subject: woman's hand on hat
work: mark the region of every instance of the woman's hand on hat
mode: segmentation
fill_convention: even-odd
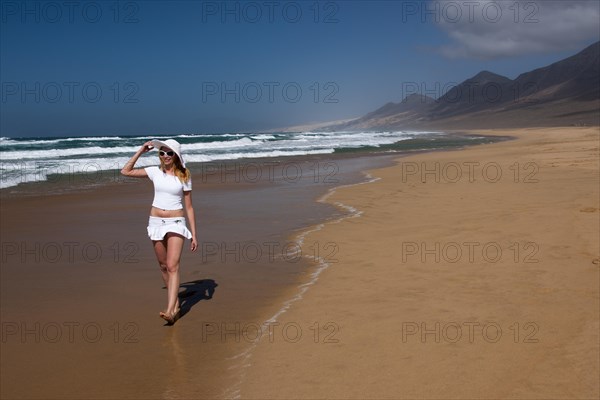
[[[147,141],[147,142],[143,144],[141,148],[143,154],[153,149],[152,141]]]

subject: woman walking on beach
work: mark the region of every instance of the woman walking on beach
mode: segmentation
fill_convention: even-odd
[[[191,239],[191,251],[195,251],[197,247],[195,219],[191,193],[192,187],[192,181],[189,169],[185,169],[185,163],[181,153],[181,145],[173,139],[163,141],[155,140],[144,143],[131,159],[126,163],[121,172],[125,176],[142,178],[147,177],[153,181],[155,193],[151,209],[147,231],[153,245],[167,291],[168,302],[166,310],[159,313],[160,317],[164,319],[171,324],[177,319],[180,310],[178,296],[180,280],[179,275],[179,268],[181,255],[185,238]],[[140,156],[154,148],[159,149],[160,167],[156,166],[138,169],[132,169]],[[184,213],[184,207],[189,223],[190,229],[187,228]]]

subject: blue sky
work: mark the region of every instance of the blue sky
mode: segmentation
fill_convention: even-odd
[[[0,136],[17,137],[35,136],[112,135],[249,131],[362,116],[390,101],[397,102],[417,86],[434,98],[445,90],[485,69],[514,79],[518,74],[562,59],[599,40],[598,1],[380,1],[86,1],[80,2],[0,1],[0,79],[2,84]]]

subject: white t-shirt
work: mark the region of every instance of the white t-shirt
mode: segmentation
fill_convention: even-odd
[[[165,210],[177,210],[183,208],[182,202],[183,192],[192,190],[192,186],[191,177],[186,183],[182,183],[177,176],[169,175],[165,173],[157,166],[153,166],[144,168],[150,180],[152,180],[154,185],[155,194],[152,206]]]

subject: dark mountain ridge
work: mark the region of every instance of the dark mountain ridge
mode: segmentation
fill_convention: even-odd
[[[596,42],[574,55],[544,67],[523,73],[513,80],[489,71],[482,71],[454,87],[437,99],[419,94],[412,94],[398,103],[391,102],[364,116],[344,123],[328,126],[327,130],[361,130],[438,128],[459,129],[541,126],[600,125],[600,42]]]

